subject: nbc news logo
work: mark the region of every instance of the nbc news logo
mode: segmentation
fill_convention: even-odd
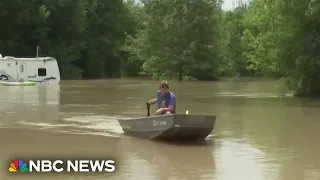
[[[108,173],[116,171],[115,170],[114,160],[65,160],[67,161],[59,160],[52,161],[48,160],[40,160],[32,161],[34,160],[29,160],[28,164],[22,160],[14,160],[9,166],[9,172],[15,173],[16,172],[110,172]]]
[[[29,172],[29,168],[27,167],[26,163],[21,160],[14,160],[11,164],[10,162],[9,172]]]

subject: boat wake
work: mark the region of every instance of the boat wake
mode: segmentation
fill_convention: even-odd
[[[86,134],[97,135],[117,137],[121,136],[123,132],[122,129],[117,120],[117,117],[95,116],[74,116],[72,117],[64,118],[58,123],[40,123],[21,121],[16,122],[17,127],[29,128],[42,129],[51,130],[49,131],[67,132],[75,134]]]

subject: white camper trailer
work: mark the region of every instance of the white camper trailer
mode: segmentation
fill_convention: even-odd
[[[24,58],[16,58],[11,56],[7,56],[3,57],[0,53],[0,81],[14,82],[21,81],[26,81],[35,82],[38,84],[59,84],[60,80],[60,73],[57,61],[55,58],[49,57]]]

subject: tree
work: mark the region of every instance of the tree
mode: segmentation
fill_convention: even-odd
[[[177,77],[181,81],[184,75],[198,76],[197,79],[214,78],[216,70],[214,52],[216,35],[214,26],[217,21],[218,9],[219,4],[215,1],[203,0],[198,1],[188,0],[176,0],[172,1],[168,0],[150,0],[144,1],[144,9],[147,16],[143,29],[139,31],[135,38],[130,37],[126,48],[131,55],[144,62],[143,67],[143,71],[159,76],[164,76]],[[200,75],[199,72],[204,72],[205,74]]]

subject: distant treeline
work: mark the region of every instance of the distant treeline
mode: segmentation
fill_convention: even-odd
[[[231,11],[222,11],[221,6],[222,2],[218,0],[140,0],[139,3],[130,0],[124,1],[115,0],[0,0],[0,16],[2,24],[0,31],[0,47],[2,55],[21,57],[36,56],[36,46],[41,47],[41,56],[54,56],[58,61],[63,79],[94,78],[103,78],[133,76],[141,76],[164,77],[181,80],[185,79],[214,80],[227,76],[265,76],[285,79],[287,86],[300,96],[313,96],[320,95],[320,35],[320,10],[320,2],[308,0],[275,1],[261,0],[253,0],[248,4],[238,2],[238,7]]]

